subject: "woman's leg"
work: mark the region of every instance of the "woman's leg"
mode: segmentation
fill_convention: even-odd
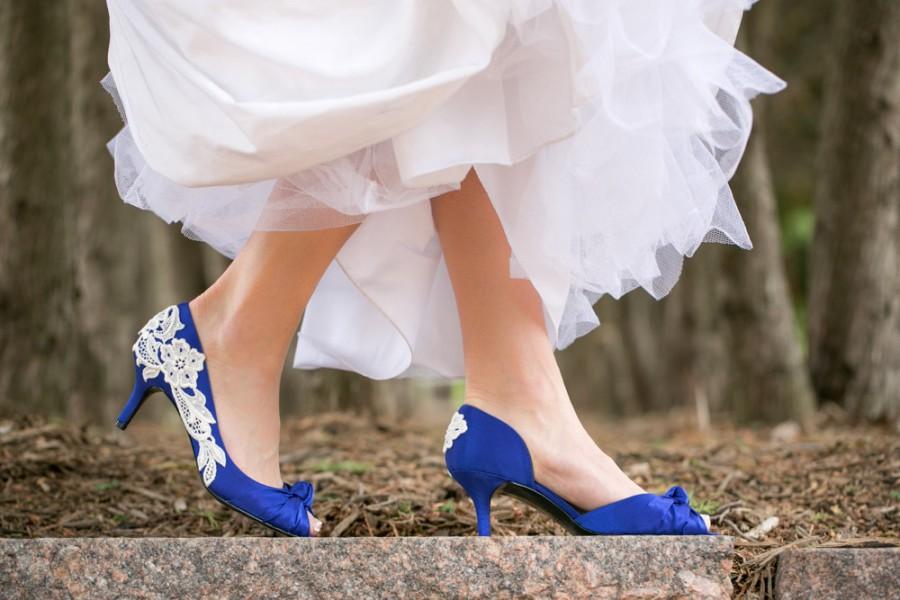
[[[511,250],[497,215],[485,191],[472,170],[459,191],[448,193],[432,201],[432,211],[455,294],[462,328],[465,362],[466,402],[483,409],[509,423],[522,435],[532,454],[536,479],[582,509],[591,509],[642,492],[594,442],[581,424],[570,401],[545,328],[541,299],[529,280],[509,278],[509,263]]]
[[[308,301],[325,270],[356,227],[352,225],[340,228],[294,232],[254,232],[235,260],[213,285],[189,304],[203,345],[216,404],[219,428],[225,445],[235,464],[258,482],[277,487],[282,485],[279,463],[280,418],[279,413],[279,386],[286,355]],[[320,523],[311,517],[311,528],[316,532]]]

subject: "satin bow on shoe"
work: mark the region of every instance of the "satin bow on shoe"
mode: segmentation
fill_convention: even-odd
[[[288,493],[292,500],[295,499],[305,506],[310,512],[314,498],[314,489],[312,484],[307,481],[299,481],[291,485],[284,483],[283,490]]]
[[[310,532],[309,514],[315,515],[312,509],[314,498],[314,487],[309,481],[299,481],[291,485],[284,483],[281,491],[283,498],[283,502],[274,515],[272,521],[292,530],[304,531],[307,536]]]
[[[671,499],[672,503],[670,510],[670,518],[666,521],[675,529],[681,528],[683,533],[703,533],[709,531],[709,517],[699,513],[690,506],[689,494],[680,486],[673,486],[664,494],[660,497]],[[697,519],[701,521],[704,527],[700,531],[696,531],[698,526]]]
[[[708,534],[709,530],[706,520],[690,506],[688,493],[681,486],[673,486],[664,494],[660,495],[645,493],[626,498],[583,514],[575,521],[585,529],[606,534],[630,534],[657,535],[662,534],[687,535]]]

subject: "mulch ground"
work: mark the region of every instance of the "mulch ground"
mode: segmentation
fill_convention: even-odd
[[[771,429],[718,428],[705,434],[695,430],[688,414],[674,414],[606,424],[588,420],[591,431],[637,481],[650,491],[661,492],[675,482],[686,487],[697,509],[710,514],[717,531],[734,536],[737,552],[733,573],[736,597],[770,597],[779,553],[790,547],[900,545],[900,435],[882,428],[850,428],[838,409],[821,412],[816,433],[802,434],[789,424]],[[183,432],[157,426],[133,426],[127,433],[49,422],[31,417],[0,421],[0,537],[111,536],[267,536],[270,531],[219,505],[203,490]],[[406,536],[473,535],[475,519],[472,505],[446,473],[441,454],[443,430],[340,414],[329,414],[288,421],[284,426],[283,473],[286,480],[309,479],[316,487],[316,513],[325,523],[324,536]],[[500,496],[492,507],[495,535],[566,534],[560,527],[521,503]]]

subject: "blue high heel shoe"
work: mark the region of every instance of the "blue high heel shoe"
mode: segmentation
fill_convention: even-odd
[[[142,329],[133,347],[135,362],[135,385],[131,396],[117,420],[117,426],[124,430],[147,397],[154,391],[162,391],[178,410],[189,437],[203,484],[211,495],[228,507],[276,531],[293,536],[308,536],[310,532],[309,517],[314,496],[313,486],[305,481],[279,488],[261,484],[243,473],[230,459],[220,436],[208,373],[204,368],[205,356],[188,305],[183,303],[165,309],[152,318]]]
[[[579,509],[534,479],[532,459],[524,440],[511,426],[486,412],[465,403],[453,416],[446,432],[444,444],[445,462],[450,475],[461,485],[472,499],[476,512],[478,535],[490,536],[490,502],[494,492],[502,492],[518,498],[546,512],[572,533],[578,535],[676,535],[709,534],[708,517],[699,514],[690,507],[688,495],[682,487],[674,486],[664,496],[647,493],[635,495],[589,511]]]

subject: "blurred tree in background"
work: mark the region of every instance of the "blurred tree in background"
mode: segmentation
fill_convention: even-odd
[[[900,420],[900,23],[900,1],[887,0],[765,0],[746,16],[741,41],[751,55],[790,82],[785,93],[755,101],[757,128],[732,187],[754,243],[753,251],[707,243],[687,262],[680,283],[661,303],[638,290],[618,301],[603,297],[597,307],[603,326],[559,354],[572,397],[581,406],[624,415],[688,406],[695,410],[701,428],[717,417],[753,421],[808,420],[817,403],[837,401],[861,418]],[[130,389],[129,348],[138,327],[160,306],[193,296],[219,275],[227,261],[208,248],[185,238],[154,216],[122,204],[114,189],[111,161],[103,146],[122,123],[98,81],[105,75],[108,27],[105,4],[97,0],[59,0],[55,2],[3,2],[0,11],[0,410],[72,415],[79,420],[106,419]],[[433,395],[448,396],[449,386],[405,380],[375,383],[351,373],[292,370],[285,379],[284,404],[288,410],[348,409],[401,415]]]
[[[7,2],[0,4],[0,200],[0,386],[2,402],[38,410],[62,411],[71,407],[67,399],[72,380],[74,357],[71,347],[77,333],[73,331],[75,288],[71,227],[78,200],[72,196],[70,101],[68,97],[69,55],[68,8],[62,3],[35,3]]]
[[[841,402],[860,417],[899,419],[900,415],[900,221],[900,3],[895,0],[872,0],[865,2],[842,2],[838,4],[832,36],[834,47],[826,89],[822,136],[820,181],[815,200],[815,232],[810,265],[809,326],[812,377],[820,398]]]

